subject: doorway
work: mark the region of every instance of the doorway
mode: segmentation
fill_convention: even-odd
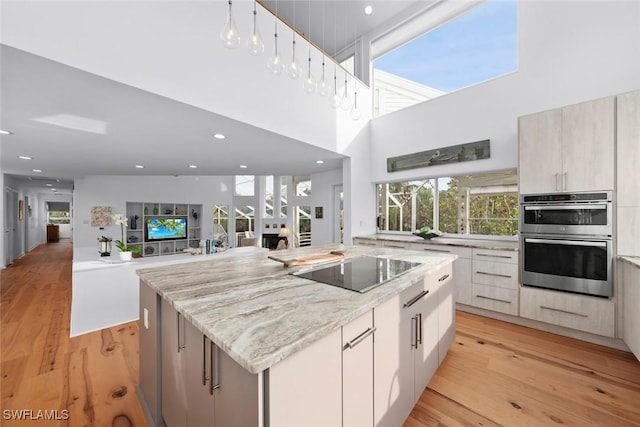
[[[5,232],[4,247],[3,247],[5,256],[4,265],[6,266],[12,263],[14,259],[16,259],[19,253],[19,247],[20,243],[18,237],[18,218],[17,214],[18,204],[18,192],[9,188],[5,188],[5,209],[4,216],[5,220],[4,227]]]
[[[334,188],[334,210],[335,208],[334,217],[334,242],[342,244],[344,241],[344,216],[343,185],[335,185]]]

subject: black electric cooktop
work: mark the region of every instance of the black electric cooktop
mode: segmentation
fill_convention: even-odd
[[[421,263],[368,256],[364,256],[345,260],[325,266],[320,266],[292,273],[297,276],[323,283],[362,293],[370,290],[405,273],[415,267],[421,265]]]

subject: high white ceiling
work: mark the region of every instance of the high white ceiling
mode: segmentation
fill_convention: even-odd
[[[70,192],[74,179],[87,175],[208,175],[267,174],[304,175],[342,167],[342,155],[183,103],[102,77],[4,45],[0,45],[0,129],[12,131],[12,135],[0,135],[0,165],[2,172],[24,181],[30,186],[48,191],[44,183],[54,183],[61,192]],[[311,20],[311,37],[316,45],[330,52],[339,51],[358,35],[368,33],[373,28],[420,1],[311,1],[295,0],[295,25],[299,32],[308,34]],[[293,26],[294,1],[278,1],[278,16]],[[373,14],[367,17],[362,10],[367,3],[373,6]],[[222,142],[211,137],[217,131],[228,136]],[[275,9],[275,1],[264,1],[264,6]],[[17,156],[30,156],[33,160],[22,160]],[[265,27],[263,38],[271,33]],[[134,165],[144,165],[144,169],[137,169]],[[240,164],[249,166],[241,170]]]

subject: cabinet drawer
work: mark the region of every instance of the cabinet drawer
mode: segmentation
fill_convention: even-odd
[[[446,265],[444,265],[430,272],[426,278],[426,289],[431,291],[435,291],[444,284],[452,280],[453,278],[453,263],[449,263]]]
[[[354,238],[353,241],[354,245],[366,246],[375,247],[379,247],[381,246],[380,242],[372,239]]]
[[[449,253],[458,255],[459,258],[466,258],[470,259],[472,256],[472,248],[454,246],[448,245],[430,244],[416,243],[412,243],[409,249],[428,252],[443,253]]]
[[[478,307],[518,316],[518,289],[509,289],[473,283],[472,286],[472,305]]]
[[[474,261],[489,261],[507,263],[518,263],[518,254],[516,251],[500,250],[473,249],[473,257]]]
[[[383,240],[382,239],[381,244],[382,247],[397,248],[407,249],[408,248],[410,244],[406,242],[388,241]]]
[[[520,291],[520,316],[527,318],[609,337],[613,337],[615,332],[615,304],[610,300],[531,288],[522,287]]]
[[[342,340],[343,350],[345,349],[354,347],[369,336],[373,331],[373,312],[369,311],[363,315],[347,324],[343,326]]]
[[[473,259],[473,274],[472,281],[474,283],[512,289],[517,289],[518,265],[499,262],[483,261]]]

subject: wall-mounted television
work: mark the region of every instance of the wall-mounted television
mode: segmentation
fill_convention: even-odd
[[[145,225],[145,241],[148,242],[170,240],[187,239],[187,217],[180,217],[154,217],[146,218]]]

